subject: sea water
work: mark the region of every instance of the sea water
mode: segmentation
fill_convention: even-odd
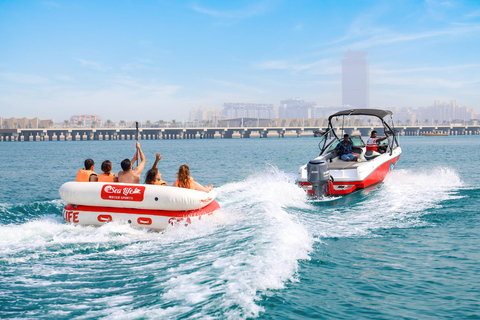
[[[401,137],[402,155],[395,169],[380,186],[328,201],[308,201],[303,191],[295,185],[293,178],[299,166],[318,155],[318,137],[293,138],[188,140],[142,140],[141,144],[147,158],[145,173],[153,163],[157,151],[163,156],[158,166],[164,180],[172,184],[179,166],[185,163],[190,166],[192,176],[202,184],[212,183],[217,188],[220,211],[187,227],[180,225],[158,232],[136,229],[124,224],[110,223],[101,227],[75,226],[64,223],[58,189],[64,182],[73,180],[85,158],[94,158],[97,173],[103,160],[111,160],[117,173],[121,160],[134,156],[134,141],[28,142],[0,142],[0,318],[97,319],[312,319],[478,319],[480,315],[480,203],[479,136],[449,136],[445,137]]]

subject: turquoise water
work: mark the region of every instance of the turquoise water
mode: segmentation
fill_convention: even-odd
[[[109,158],[118,172],[120,160],[134,155],[133,141],[37,142],[0,142],[3,165],[0,171],[0,318],[97,319],[213,319],[217,318],[304,319],[480,319],[480,257],[478,246],[480,238],[480,175],[478,154],[480,138],[472,136],[446,137],[401,137],[403,153],[394,171],[378,187],[331,201],[309,202],[291,178],[299,166],[319,154],[314,137],[292,138],[141,141],[147,160],[147,168],[152,165],[155,151],[164,155],[159,165],[164,180],[172,184],[179,165],[187,162],[195,179],[203,184],[212,183],[218,188],[220,212],[189,226],[176,226],[160,233],[134,229],[126,225],[111,223],[99,228],[67,225],[62,220],[62,204],[57,191],[62,183],[73,179],[87,156],[95,160],[98,172],[102,161]]]

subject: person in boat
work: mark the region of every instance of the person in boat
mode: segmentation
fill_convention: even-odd
[[[98,174],[93,171],[94,169],[94,160],[90,159],[86,159],[84,163],[85,169],[79,169],[75,181],[80,182],[98,181]]]
[[[131,161],[128,157],[121,162],[122,171],[118,172],[118,182],[125,183],[129,183],[140,184],[140,176],[144,169],[146,163],[146,159],[138,141],[137,140],[136,145],[137,151]],[[134,170],[132,165],[138,158],[139,153],[141,161]]]
[[[358,157],[353,152],[353,142],[349,139],[349,135],[345,133],[343,141],[340,141],[332,152],[337,155],[344,161],[358,161]]]
[[[118,182],[118,177],[116,177],[114,173],[111,172],[112,168],[112,164],[111,161],[107,160],[106,160],[102,163],[101,168],[103,172],[98,177],[98,182]]]
[[[197,182],[190,176],[190,172],[189,167],[185,164],[184,164],[180,166],[179,171],[177,175],[177,179],[173,184],[172,186],[177,187],[184,188],[201,191],[208,192],[213,189],[213,185],[211,184],[207,187],[208,186],[203,186]]]
[[[154,163],[154,164],[150,170],[148,170],[145,181],[145,184],[162,185],[167,185],[167,182],[163,181],[161,178],[161,174],[157,168],[157,163],[161,160],[162,156],[158,153],[156,153],[156,159]]]
[[[386,139],[388,139],[388,135],[382,138],[377,138],[377,131],[373,130],[370,137],[367,141],[366,150],[366,156],[377,156],[386,151],[386,147],[382,147],[378,146],[379,143]]]

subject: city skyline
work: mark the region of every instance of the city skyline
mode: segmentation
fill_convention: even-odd
[[[459,105],[467,105],[480,111],[480,62],[478,58],[480,32],[480,5],[472,1],[452,2],[451,1],[372,1],[343,4],[333,1],[308,1],[301,4],[285,1],[234,2],[200,1],[182,3],[149,1],[134,3],[122,1],[114,3],[35,1],[0,2],[0,35],[2,42],[0,53],[0,117],[30,117],[68,119],[74,114],[94,114],[117,121],[124,119],[186,119],[192,107],[220,108],[225,102],[269,104],[297,96],[325,107],[336,107],[342,104],[341,60],[345,51],[362,51],[367,53],[370,67],[370,108],[426,107],[435,100],[446,101],[457,100]]]

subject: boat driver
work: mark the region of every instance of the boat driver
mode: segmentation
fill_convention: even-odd
[[[388,135],[382,138],[377,138],[377,131],[373,130],[370,137],[367,141],[366,150],[366,155],[369,156],[376,156],[382,154],[380,153],[385,153],[386,149],[386,146],[378,146],[378,144],[382,141],[386,139],[388,139]]]
[[[338,154],[339,157],[344,161],[358,161],[358,157],[353,153],[353,142],[349,139],[349,135],[345,133],[343,141],[340,141],[332,152],[334,153],[332,154]]]
[[[146,159],[138,141],[136,143],[137,152],[131,161],[129,158],[125,159],[121,162],[121,166],[123,170],[118,173],[118,182],[125,183],[129,183],[140,184],[140,177],[146,163]],[[132,169],[132,165],[138,158],[139,153],[141,162],[135,169]]]

